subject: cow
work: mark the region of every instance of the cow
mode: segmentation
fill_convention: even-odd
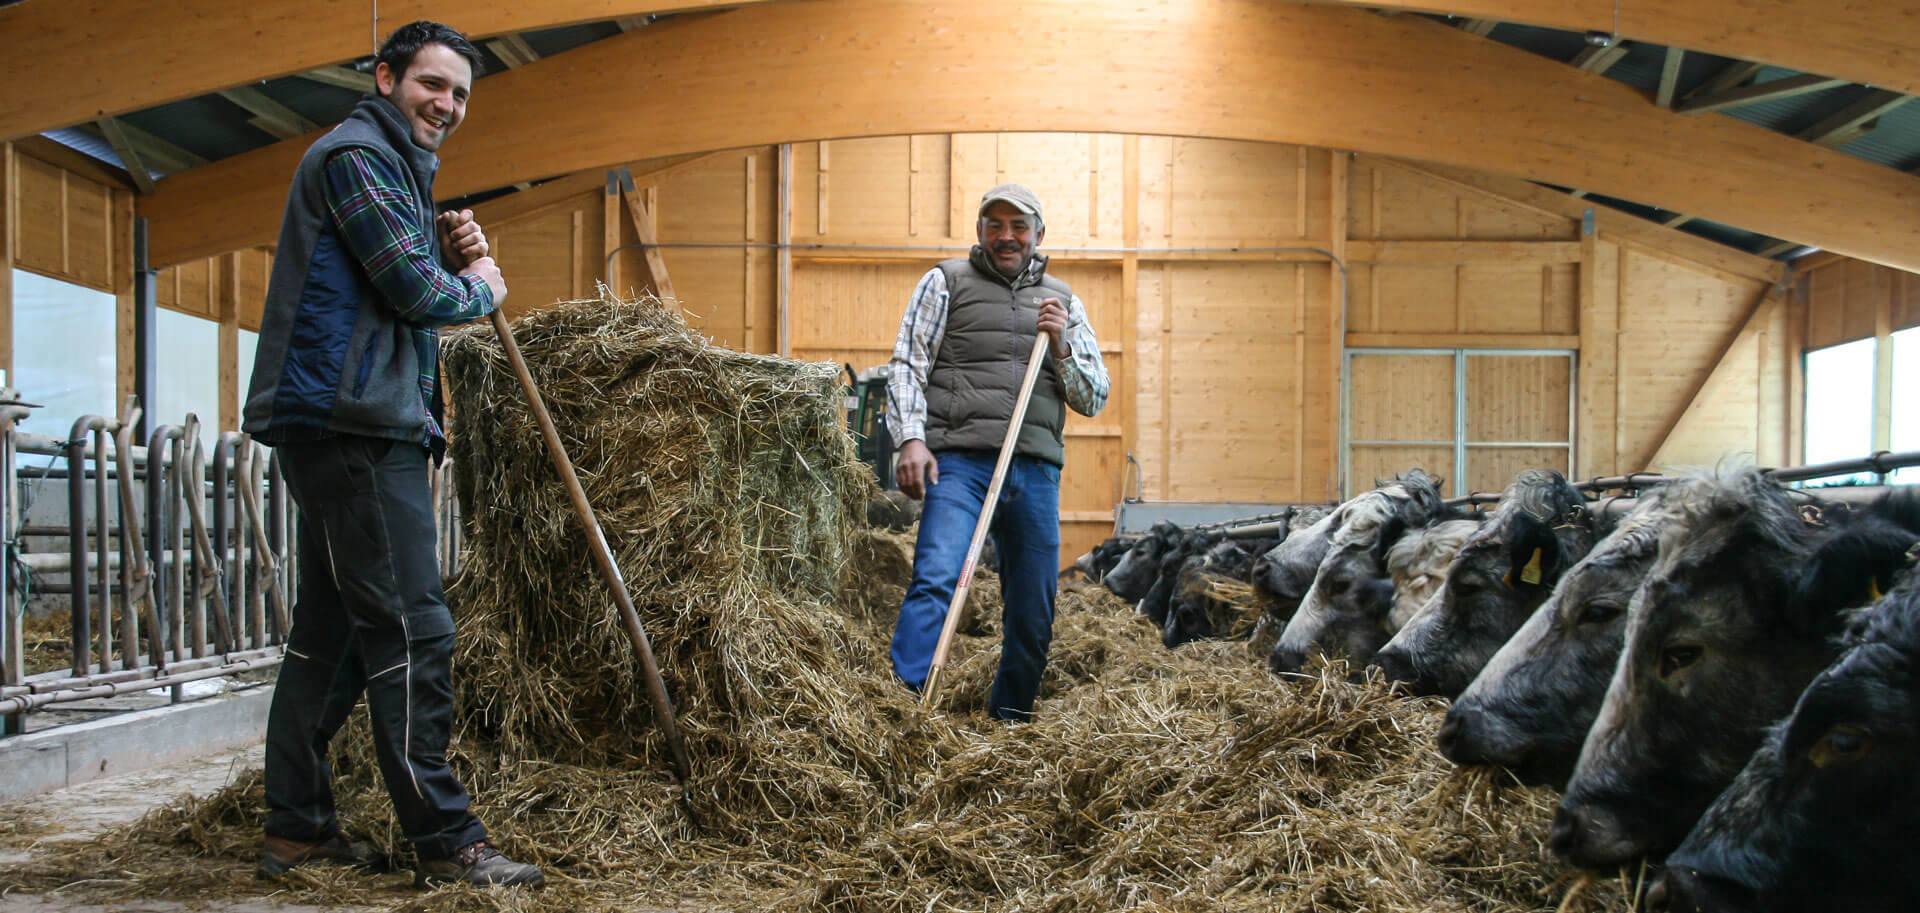
[[[1494,654],[1549,597],[1564,572],[1587,555],[1596,538],[1596,523],[1583,498],[1559,472],[1532,468],[1521,473],[1503,492],[1502,500],[1485,524],[1481,525],[1444,570],[1440,596],[1404,624],[1373,660],[1388,681],[1405,684],[1412,693],[1452,697],[1460,693]]]
[[[1343,657],[1356,664],[1365,662],[1386,641],[1394,588],[1384,569],[1386,553],[1405,531],[1424,527],[1444,512],[1438,480],[1415,468],[1343,504],[1333,515],[1337,524],[1326,552],[1303,599],[1269,655],[1269,666],[1277,675],[1300,671],[1312,652]]]
[[[1920,764],[1920,574],[1911,574],[1863,617],[1865,625],[1850,633],[1842,656],[1813,680],[1799,697],[1791,714],[1771,732],[1731,785],[1713,802],[1678,848],[1648,894],[1651,907],[1676,913],[1784,913],[1788,911],[1844,910],[1854,913],[1896,913],[1920,909],[1920,882],[1904,877],[1920,866],[1912,832],[1911,810],[1920,805],[1920,782],[1913,773]]]
[[[1069,574],[1076,574],[1087,581],[1101,582],[1109,571],[1129,552],[1137,537],[1109,537],[1075,560],[1067,571],[1062,572],[1063,578]]]
[[[1157,578],[1161,556],[1181,539],[1184,530],[1169,521],[1162,521],[1153,525],[1148,532],[1137,540],[1102,578],[1102,582],[1108,589],[1127,602],[1137,603],[1145,597]]]
[[[1856,512],[1785,489],[1754,468],[1726,472],[1673,495],[1692,520],[1662,531],[1658,555],[1632,600],[1621,657],[1549,831],[1553,851],[1584,868],[1605,869],[1673,849],[1756,749],[1767,726],[1784,715],[1813,676],[1834,659],[1846,608],[1864,603],[1872,586],[1884,587],[1920,534],[1920,500],[1905,492]]]
[[[1182,572],[1190,560],[1202,558],[1207,552],[1227,539],[1227,534],[1220,530],[1193,530],[1185,533],[1176,544],[1162,555],[1155,581],[1138,605],[1138,611],[1150,621],[1156,629],[1164,631]]]
[[[1333,517],[1338,508],[1307,507],[1295,509],[1287,522],[1286,533],[1278,544],[1256,559],[1250,573],[1256,592],[1260,594],[1267,609],[1260,624],[1276,632],[1289,621],[1309,587],[1320,562],[1325,556],[1336,521]]]
[[[1407,532],[1388,550],[1386,561],[1388,576],[1394,587],[1394,602],[1389,614],[1389,625],[1396,630],[1421,611],[1442,587],[1449,566],[1461,547],[1470,540],[1483,523],[1479,516],[1441,521],[1420,529]]]
[[[1629,602],[1657,552],[1660,529],[1674,525],[1677,508],[1667,502],[1671,486],[1662,486],[1643,493],[1614,529],[1563,575],[1551,595],[1499,649],[1452,704],[1436,738],[1443,754],[1458,765],[1502,765],[1525,783],[1563,786],[1571,775],[1586,735],[1602,704],[1623,639]]]
[[[1277,545],[1277,540],[1225,538],[1196,558],[1189,558],[1179,573],[1169,611],[1163,627],[1162,643],[1169,649],[1196,640],[1229,636],[1235,633],[1241,610],[1239,604],[1217,597],[1213,589],[1214,582],[1224,580],[1243,582],[1247,580],[1254,559]]]

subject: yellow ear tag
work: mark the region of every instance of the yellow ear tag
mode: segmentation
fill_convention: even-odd
[[[1542,550],[1536,547],[1528,561],[1522,569],[1520,574],[1521,580],[1529,584],[1538,584],[1542,581],[1543,573],[1541,564]]]
[[[1869,581],[1870,597],[1870,602],[1877,602],[1881,600],[1884,595],[1878,586],[1877,577],[1870,577]]]

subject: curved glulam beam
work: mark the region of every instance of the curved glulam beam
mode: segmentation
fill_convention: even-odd
[[[1313,0],[1352,6],[1448,14],[1576,31],[1618,32],[1620,37],[1756,62],[1893,89],[1906,94],[1920,94],[1920,0],[1887,0],[1831,4],[1792,0],[1618,0],[1408,0]]]
[[[475,38],[624,16],[757,3],[765,0],[516,0],[512,2],[478,3],[450,0],[244,0],[178,0],[94,0],[86,3],[39,0],[0,7],[0,128],[0,139],[20,137],[373,54],[377,40],[395,27],[417,19],[443,20]]]
[[[939,132],[1074,131],[1181,135],[1289,143],[1373,152],[1499,172],[1637,200],[1903,268],[1920,270],[1920,179],[1727,118],[1688,118],[1658,109],[1628,86],[1416,17],[1384,17],[1356,9],[1254,0],[1145,0],[1124,5],[1042,0],[1001,6],[938,0],[824,0],[763,5],[696,20],[676,20],[611,38],[487,79],[448,150],[437,193],[448,197],[632,158],[812,139]],[[174,263],[272,240],[291,170],[309,139],[299,138],[162,180],[155,194],[141,201],[156,264]]]

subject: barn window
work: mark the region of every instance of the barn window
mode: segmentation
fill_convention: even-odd
[[[182,424],[189,412],[195,413],[202,423],[201,436],[203,445],[211,452],[220,427],[218,324],[205,318],[160,308],[155,325],[158,357],[151,428],[161,424]]]
[[[238,331],[237,384],[234,392],[235,400],[235,416],[241,415],[250,384],[259,335],[258,333],[242,329]]]
[[[1430,349],[1351,348],[1347,350],[1342,393],[1342,466],[1348,497],[1370,487],[1376,478],[1385,478],[1416,466],[1445,478],[1449,495],[1500,490],[1526,468],[1549,468],[1572,474],[1575,354],[1572,350]]]
[[[1898,452],[1920,449],[1920,384],[1920,327],[1889,334],[1885,352],[1874,337],[1808,351],[1805,356],[1805,426],[1803,458],[1809,464],[1857,459],[1882,450]],[[1885,481],[1907,484],[1920,483],[1920,469],[1909,468],[1890,474]],[[1881,481],[1871,472],[1823,480],[1815,484]]]
[[[22,426],[22,430],[64,439],[76,417],[91,413],[112,417],[118,415],[116,361],[116,298],[112,294],[18,269],[13,271],[13,376],[7,380],[27,401],[41,405]]]

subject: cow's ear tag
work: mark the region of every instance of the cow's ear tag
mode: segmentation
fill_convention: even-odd
[[[1870,576],[1869,582],[1870,602],[1877,602],[1881,600],[1884,595],[1878,585],[1878,580],[1877,576]]]
[[[1542,561],[1542,549],[1536,548],[1522,569],[1520,575],[1522,581],[1529,584],[1540,584],[1543,578]]]

